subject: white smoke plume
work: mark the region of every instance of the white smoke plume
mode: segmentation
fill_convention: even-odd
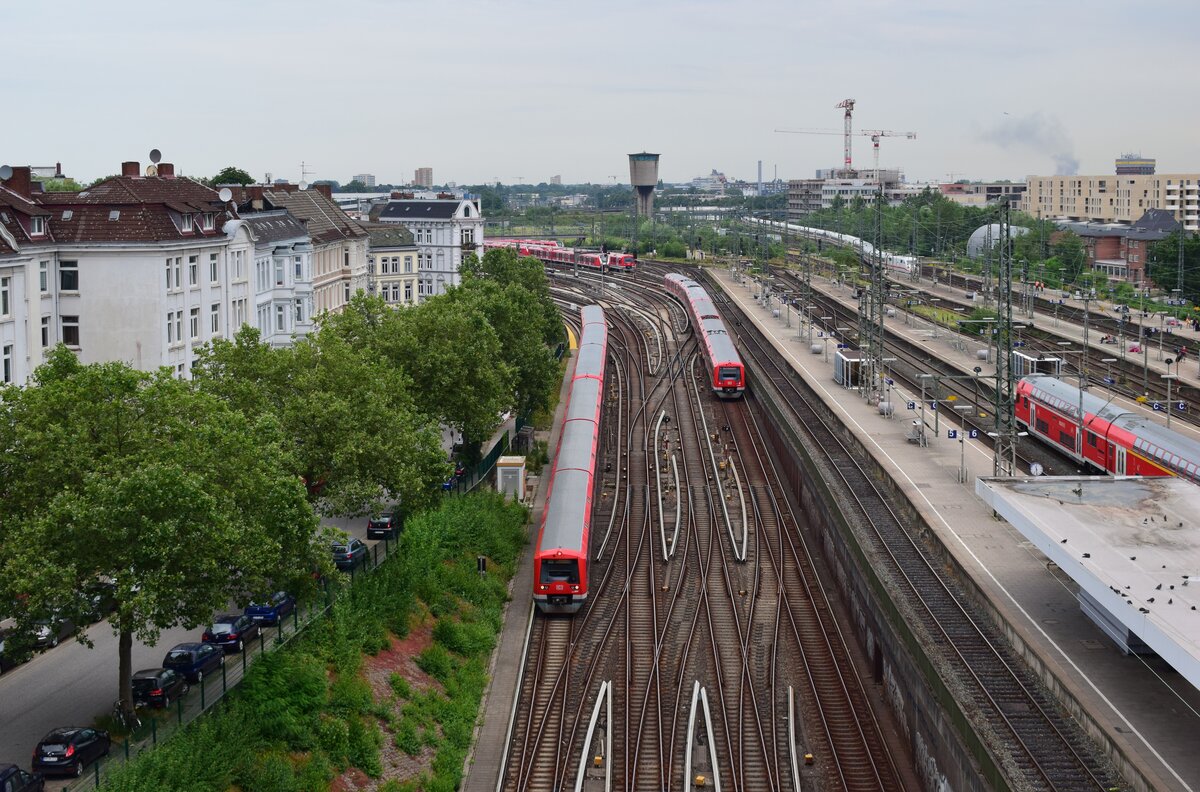
[[[1055,164],[1055,175],[1075,175],[1080,165],[1074,153],[1074,146],[1057,117],[1046,116],[1039,111],[1023,116],[1006,115],[990,129],[983,132],[981,139],[1007,149],[1022,149],[1050,156]]]

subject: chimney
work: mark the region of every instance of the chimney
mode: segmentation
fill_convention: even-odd
[[[173,163],[159,163],[157,167],[157,172],[159,177],[170,179],[175,178],[175,173]]]
[[[440,200],[445,200],[454,199],[455,196],[451,193],[439,192],[436,197]]]
[[[138,177],[140,174],[140,163],[136,161],[127,161],[122,163],[121,168],[121,175],[124,177]]]
[[[245,188],[250,199],[252,208],[256,210],[262,210],[264,205],[263,201],[264,197],[264,187],[261,185],[247,185]]]
[[[29,166],[13,166],[11,178],[3,181],[3,185],[10,190],[28,199],[31,194],[31,170]]]
[[[390,199],[401,200],[410,200],[415,198],[415,194],[411,192],[392,191],[390,195]]]
[[[56,171],[55,178],[63,178],[63,175],[61,166],[61,162],[56,162]]]
[[[330,183],[311,184],[310,188],[320,193],[329,200],[332,200],[332,191]]]

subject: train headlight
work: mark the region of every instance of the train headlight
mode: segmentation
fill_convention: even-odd
[[[581,589],[579,585],[572,585],[572,591],[577,592]]]
[[[545,584],[541,584],[539,587],[541,591],[547,591],[549,590],[549,586]]]

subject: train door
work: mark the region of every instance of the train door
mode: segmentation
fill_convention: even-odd
[[[1113,444],[1113,450],[1115,454],[1114,465],[1113,470],[1115,475],[1126,475],[1126,449],[1117,445]]]

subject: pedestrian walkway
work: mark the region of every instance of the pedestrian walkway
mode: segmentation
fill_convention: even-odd
[[[1153,789],[1170,790],[1200,790],[1200,751],[1195,751],[1196,734],[1200,734],[1200,693],[1159,659],[1125,655],[1079,610],[1074,583],[1008,524],[997,520],[974,492],[975,478],[993,474],[991,450],[975,440],[936,438],[924,449],[907,441],[910,420],[888,419],[860,398],[857,391],[844,389],[833,382],[832,356],[811,353],[809,341],[786,323],[795,314],[773,317],[773,309],[754,300],[752,283],[737,284],[726,270],[715,270],[712,275],[784,357],[854,433],[917,510],[1006,621],[1015,641],[1022,643],[1055,680],[1064,697],[1080,704],[1095,732],[1111,745],[1115,754],[1138,771]],[[947,347],[939,346],[937,354],[946,355]]]

